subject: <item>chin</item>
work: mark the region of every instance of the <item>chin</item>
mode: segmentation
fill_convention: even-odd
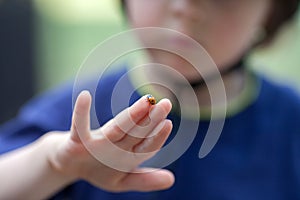
[[[151,56],[153,60],[153,62],[161,64],[166,66],[169,67],[169,70],[174,70],[173,74],[169,72],[167,76],[177,80],[181,82],[183,81],[182,78],[183,76],[185,79],[185,81],[192,82],[199,81],[199,79],[202,79],[202,76],[196,68],[184,59],[176,55],[169,53],[168,53],[161,51],[151,51]],[[202,70],[203,71],[206,69]]]

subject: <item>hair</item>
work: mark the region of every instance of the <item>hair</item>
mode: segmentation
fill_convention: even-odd
[[[292,19],[297,11],[299,4],[299,0],[272,0],[272,5],[269,16],[268,17],[264,26],[264,29],[265,33],[264,38],[256,45],[264,45],[270,43],[274,38],[279,30],[284,24]],[[126,4],[126,0],[121,0],[121,7],[124,14],[126,15],[127,8]]]
[[[271,0],[273,1],[269,16],[268,16],[264,29],[266,35],[263,41],[261,41],[261,44],[266,44],[272,41],[281,27],[292,19],[295,15],[298,9],[299,4],[299,0]]]

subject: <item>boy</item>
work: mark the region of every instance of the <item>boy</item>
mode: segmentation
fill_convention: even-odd
[[[98,115],[102,128],[90,132],[89,115],[91,96],[86,92],[82,92],[78,97],[73,114],[72,126],[70,123],[72,111],[71,107],[72,93],[71,88],[65,88],[54,92],[34,101],[22,111],[19,117],[2,128],[1,133],[1,152],[5,152],[27,144],[44,134],[40,139],[24,148],[1,157],[0,169],[6,182],[0,193],[4,199],[15,198],[41,199],[49,197],[61,189],[66,188],[52,198],[91,199],[181,199],[185,198],[200,199],[300,199],[299,189],[300,183],[300,134],[298,122],[300,118],[300,105],[299,97],[287,88],[270,83],[264,78],[247,72],[244,68],[242,59],[256,42],[254,38],[261,28],[265,28],[267,36],[263,42],[269,42],[279,25],[291,17],[297,7],[298,1],[261,0],[247,1],[234,0],[230,1],[162,0],[128,0],[122,2],[130,25],[135,28],[150,27],[159,27],[172,29],[185,34],[200,43],[208,52],[220,70],[223,79],[228,102],[234,105],[227,109],[228,113],[220,139],[212,152],[202,160],[197,155],[206,130],[209,125],[209,120],[200,120],[200,126],[195,139],[188,150],[165,170],[151,170],[143,168],[136,168],[139,164],[153,156],[165,141],[174,125],[174,132],[178,128],[181,115],[172,112],[169,116],[172,121],[165,119],[171,110],[170,100],[164,99],[154,106],[147,103],[147,97],[135,92],[132,99],[140,99],[126,110],[107,123],[112,116],[110,109],[111,95],[118,80],[123,76],[124,71],[106,77],[100,81],[96,100]],[[202,83],[202,78],[195,74],[194,68],[182,58],[174,54],[149,48],[148,52],[152,61],[172,67],[185,77],[192,86],[201,107],[212,106],[208,100],[209,95],[206,87]],[[97,161],[86,148],[105,153],[108,162],[111,157],[112,165],[120,164],[122,171],[116,170]],[[171,42],[176,48],[190,50],[187,41],[176,38]],[[189,86],[178,83],[182,95],[176,98],[185,99],[184,92]],[[109,141],[124,150],[124,154],[117,152],[109,146]],[[182,116],[185,121],[198,122],[199,119]],[[125,152],[142,153],[150,153],[135,157]],[[135,190],[147,193],[110,193],[123,192]],[[139,34],[140,41],[146,43],[148,39]],[[126,134],[134,132],[143,137],[134,137]],[[128,86],[134,81],[127,77]],[[64,132],[49,132],[54,130],[64,130]],[[165,94],[174,102],[171,95]],[[82,179],[88,182],[75,182]],[[163,191],[149,192],[163,189],[168,189]],[[154,88],[159,94],[160,88]],[[152,134],[156,136],[142,138]],[[160,76],[153,71],[153,76]],[[173,175],[170,171],[176,176],[176,183]],[[190,132],[187,126],[186,133]]]

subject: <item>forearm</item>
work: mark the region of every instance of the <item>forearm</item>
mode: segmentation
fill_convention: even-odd
[[[56,192],[72,182],[75,181],[76,178],[64,176],[53,169],[48,160],[48,153],[56,148],[57,143],[54,138],[44,137],[25,147],[4,155],[0,157],[0,174],[1,180],[0,195],[0,199],[43,199],[52,195]]]

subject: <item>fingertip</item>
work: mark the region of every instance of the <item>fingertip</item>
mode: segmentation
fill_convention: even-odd
[[[88,90],[84,90],[78,95],[75,105],[76,109],[83,109],[87,107],[87,105],[88,107],[91,101],[91,96],[89,91]]]
[[[163,173],[165,173],[166,184],[165,185],[165,189],[169,188],[174,185],[175,181],[175,176],[172,172],[168,170],[162,169]]]
[[[72,120],[71,130],[72,132],[71,137],[76,141],[80,141],[80,138],[87,138],[89,137],[90,123],[90,116],[91,96],[89,92],[89,91],[85,90],[81,92],[80,93],[77,98],[76,101],[73,113]]]
[[[171,120],[169,119],[165,119],[166,122],[165,123],[171,126],[173,126],[173,124]]]
[[[127,186],[127,190],[130,188],[132,190],[147,192],[154,191],[164,190],[169,188],[173,186],[175,182],[175,178],[174,174],[170,171],[165,169],[141,168],[143,169],[140,168],[133,172],[136,172],[132,174],[128,178],[124,184]]]
[[[160,100],[158,104],[161,105],[162,105],[163,108],[169,113],[170,112],[172,108],[172,104],[170,100],[166,98],[164,98]]]
[[[156,177],[161,177],[156,179],[157,183],[156,181],[154,188],[151,189],[153,190],[163,190],[168,189],[173,186],[175,182],[175,178],[174,174],[170,171],[165,169],[160,169],[154,172]]]
[[[165,119],[165,125],[167,128],[169,133],[172,129],[173,127],[173,124],[171,120],[167,119]]]
[[[86,101],[90,101],[91,99],[91,95],[89,91],[87,90],[83,90],[79,95],[79,97],[86,100]]]
[[[83,95],[90,96],[90,92],[87,90],[83,90],[81,93],[81,95]]]

